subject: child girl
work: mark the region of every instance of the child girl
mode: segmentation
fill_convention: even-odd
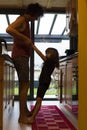
[[[46,91],[47,91],[48,88],[50,84],[51,80],[51,75],[55,67],[59,68],[59,54],[57,50],[53,48],[47,48],[45,52],[46,54],[46,56],[43,55],[41,51],[40,53],[40,50],[37,49],[36,46],[32,45],[33,48],[44,61],[41,73],[39,79],[39,84],[37,92],[37,96],[35,105],[32,111],[31,110],[32,115],[29,119],[29,123],[31,124],[34,123],[35,118],[39,111],[40,110],[42,101]]]

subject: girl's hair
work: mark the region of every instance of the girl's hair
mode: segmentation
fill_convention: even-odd
[[[48,53],[52,54],[51,55],[50,58],[53,59],[55,66],[55,67],[59,68],[59,55],[58,51],[54,48],[47,48],[45,52]]]
[[[44,11],[43,7],[39,4],[37,3],[33,3],[35,4],[29,4],[27,7],[27,8],[25,12],[26,14],[30,14],[32,16],[39,16],[37,17],[43,16]]]

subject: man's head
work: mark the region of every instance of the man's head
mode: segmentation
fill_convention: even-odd
[[[28,5],[26,10],[25,13],[28,14],[33,17],[39,17],[43,16],[44,11],[43,7],[39,4],[37,3],[33,3],[35,4],[30,4]]]

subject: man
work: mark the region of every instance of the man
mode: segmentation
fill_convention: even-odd
[[[25,124],[28,124],[29,120],[28,121],[28,116],[32,115],[31,114],[28,109],[27,106],[27,94],[29,86],[29,60],[31,49],[31,45],[29,44],[33,42],[32,41],[30,37],[29,22],[29,21],[33,21],[38,19],[39,17],[43,16],[44,11],[42,7],[42,6],[37,3],[33,4],[28,5],[27,10],[26,8],[25,14],[24,14],[20,16],[11,24],[7,27],[6,32],[13,36],[14,42],[12,52],[12,57],[14,65],[17,71],[19,82],[19,110],[20,112],[18,121]]]

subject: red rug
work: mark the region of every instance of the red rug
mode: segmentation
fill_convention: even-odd
[[[65,116],[62,112],[57,106],[50,105],[46,106],[48,105],[43,105],[41,108],[41,109],[36,117],[35,122],[32,126],[32,130],[76,130],[76,129],[72,124]],[[31,110],[33,107],[32,105]]]

